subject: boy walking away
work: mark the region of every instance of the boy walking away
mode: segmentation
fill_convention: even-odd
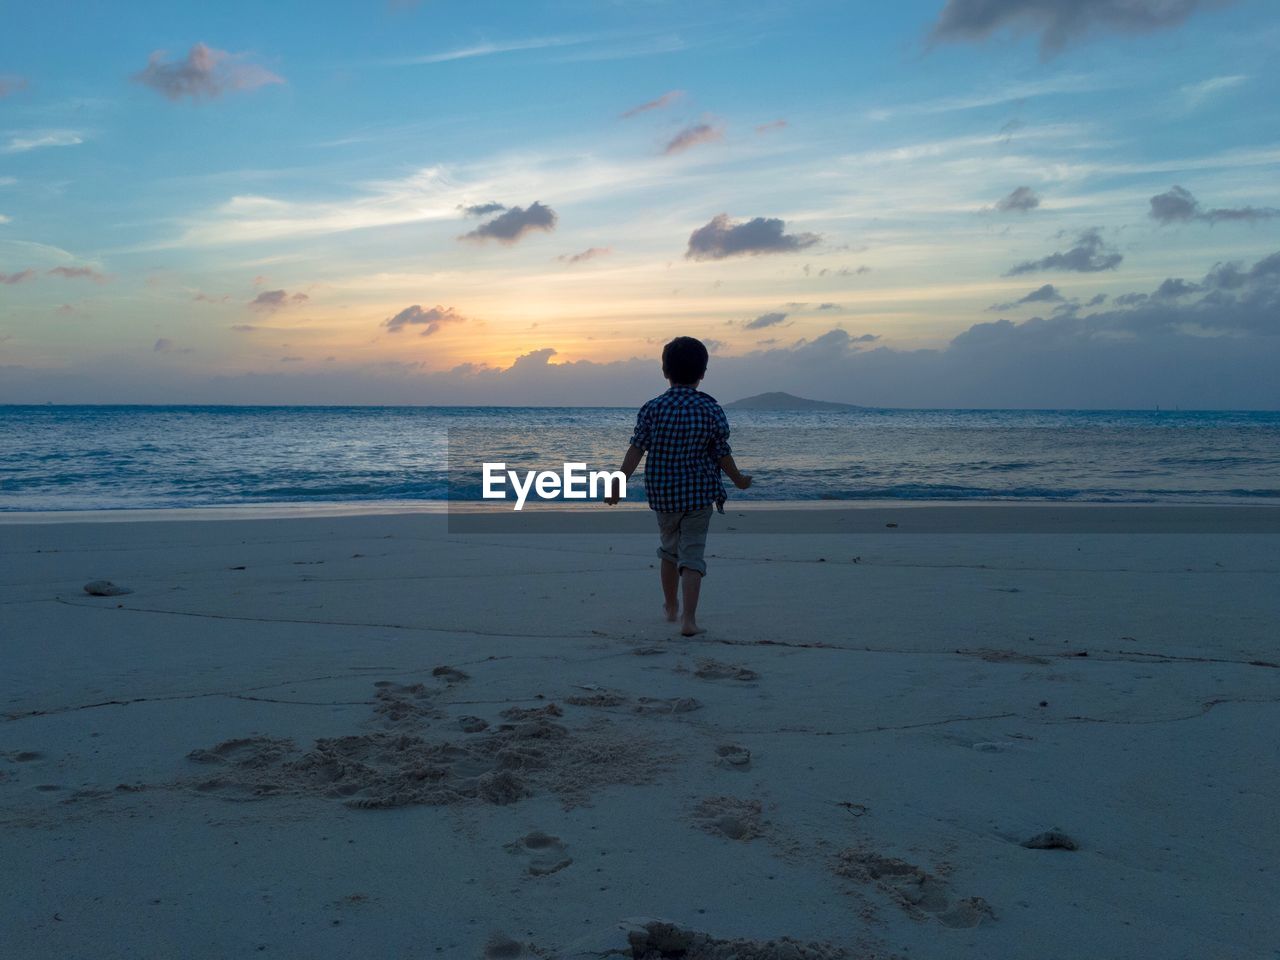
[[[656,512],[661,544],[658,551],[666,620],[681,622],[681,634],[687,637],[704,632],[695,622],[701,582],[706,572],[704,548],[713,505],[722,514],[726,493],[719,474],[723,471],[740,490],[751,486],[751,477],[740,472],[730,452],[728,420],[718,402],[697,389],[706,372],[709,354],[703,343],[692,337],[679,337],[667,343],[662,352],[662,370],[670,385],[666,392],[643,405],[638,414],[635,429],[620,469],[629,479],[647,452],[644,479],[648,506]],[[612,505],[620,500],[616,487],[605,501]]]

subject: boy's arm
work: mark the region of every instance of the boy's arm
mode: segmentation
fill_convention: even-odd
[[[623,459],[620,469],[628,480],[637,468],[646,451],[634,445],[630,445]],[[609,490],[604,502],[609,505],[616,505],[620,498],[620,491],[617,485],[611,480],[609,484]]]
[[[738,489],[743,490],[749,488],[752,482],[752,476],[741,473],[732,456],[727,454],[718,460],[719,467],[725,473]]]
[[[730,432],[729,424],[722,408],[716,403],[714,418],[714,433],[711,445],[712,453],[719,467],[730,479],[738,489],[745,490],[751,485],[752,479],[750,475],[742,474],[731,454],[731,448],[728,441]]]

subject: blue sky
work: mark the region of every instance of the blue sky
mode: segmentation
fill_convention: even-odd
[[[7,11],[0,62],[0,402],[632,402],[655,390],[654,355],[670,335],[698,334],[714,347],[707,389],[726,397],[776,388],[854,402],[915,406],[1280,406],[1272,371],[1280,360],[1280,272],[1266,258],[1280,250],[1280,137],[1276,137],[1280,11],[1270,2],[1171,0],[922,0],[898,4],[662,2],[422,3],[20,4]],[[461,208],[493,202],[503,210],[470,216]]]

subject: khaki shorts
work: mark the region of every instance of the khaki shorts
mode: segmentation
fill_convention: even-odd
[[[705,576],[706,572],[704,553],[708,529],[713,507],[709,505],[699,510],[684,512],[656,512],[661,544],[657,552],[659,557],[676,564],[679,570],[691,569]]]

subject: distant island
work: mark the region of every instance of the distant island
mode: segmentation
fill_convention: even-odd
[[[726,403],[725,408],[757,410],[841,411],[868,409],[857,405],[815,400],[799,397],[783,392],[768,392]]]

